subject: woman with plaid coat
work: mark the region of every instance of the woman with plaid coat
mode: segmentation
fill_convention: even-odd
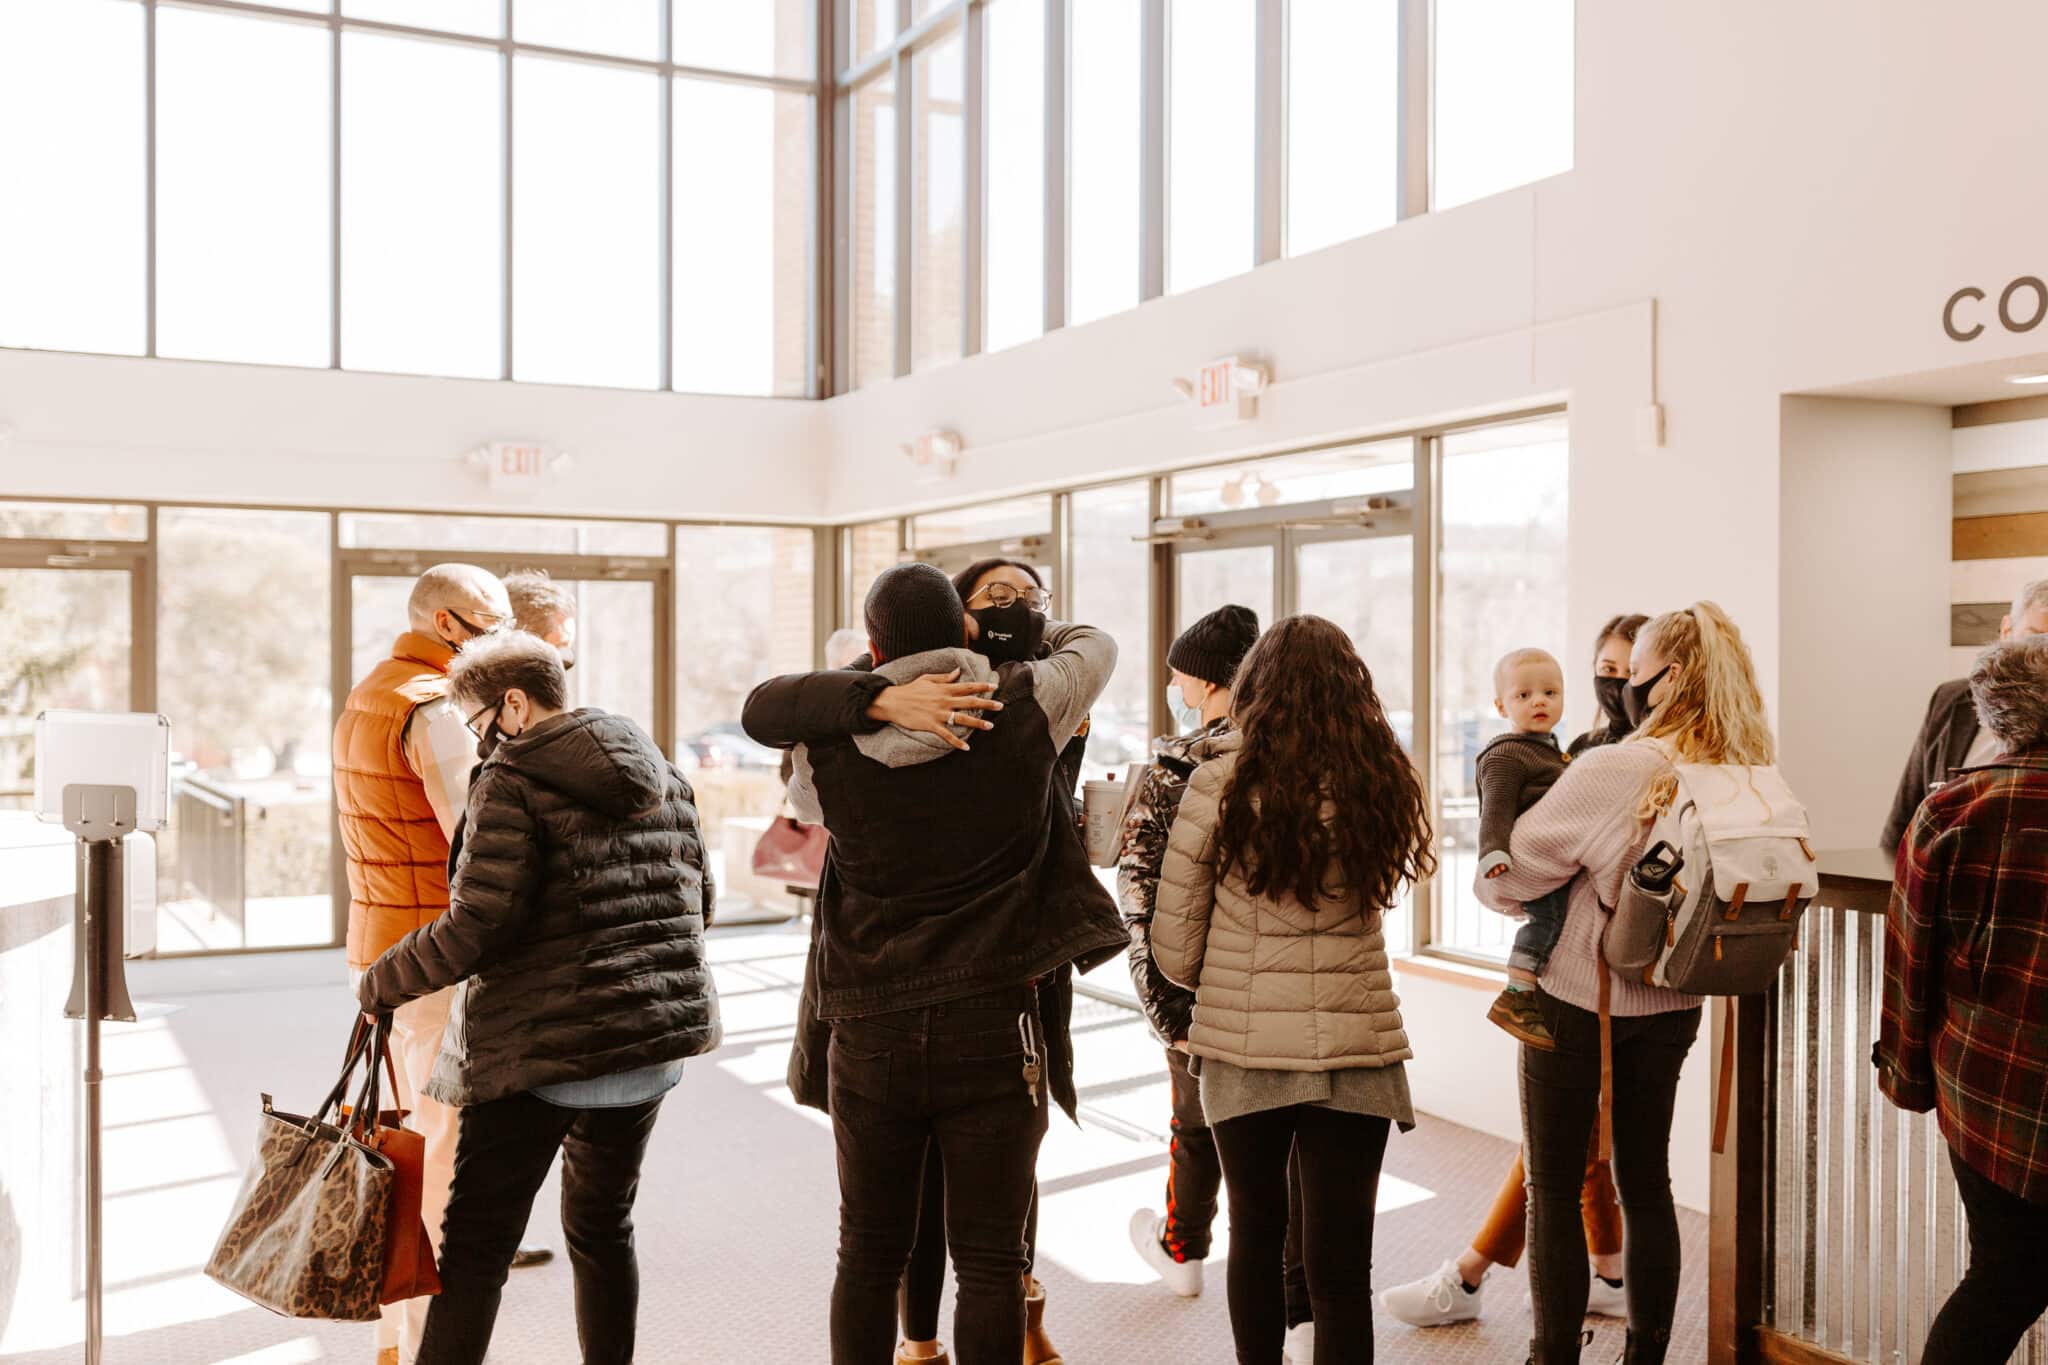
[[[2002,1365],[2048,1306],[2048,1280],[2038,1261],[2048,1238],[2048,636],[2000,643],[1983,655],[1969,680],[1976,710],[2004,751],[1982,766],[1958,770],[1921,803],[1899,852],[1887,925],[1883,1022],[1874,1055],[1882,1091],[1904,1110],[1936,1111],[1969,1224],[1970,1261],[1967,1273],[1933,1324],[1922,1358],[1950,1365]]]

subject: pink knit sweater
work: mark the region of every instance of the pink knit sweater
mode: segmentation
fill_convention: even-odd
[[[1598,1009],[1597,965],[1601,935],[1628,869],[1639,859],[1647,842],[1648,827],[1634,815],[1646,786],[1668,767],[1668,759],[1656,745],[1638,740],[1589,750],[1570,763],[1546,796],[1516,820],[1510,844],[1511,869],[1497,878],[1475,880],[1475,891],[1482,903],[1501,913],[1518,913],[1521,904],[1571,882],[1568,912],[1563,932],[1540,979],[1543,989],[1555,998],[1590,1011]],[[1637,1016],[1697,1007],[1703,999],[1614,973],[1611,977],[1610,1010],[1614,1016]]]

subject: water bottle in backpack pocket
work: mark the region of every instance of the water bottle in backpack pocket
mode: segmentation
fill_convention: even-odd
[[[1660,841],[1649,848],[1624,879],[1618,903],[1603,940],[1602,952],[1611,968],[1636,977],[1651,966],[1675,935],[1675,913],[1685,888],[1676,878],[1685,861],[1673,845]]]
[[[1642,888],[1643,865],[1631,871],[1602,943],[1608,965],[1652,984],[1699,995],[1738,995],[1767,990],[1795,945],[1800,913],[1820,887],[1807,814],[1775,766],[1678,764],[1677,789],[1668,809],[1653,821],[1649,849],[1668,848]],[[1668,889],[1657,889],[1657,871],[1674,859]]]

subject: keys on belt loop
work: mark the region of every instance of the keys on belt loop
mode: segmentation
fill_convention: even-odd
[[[1019,1031],[1024,1050],[1024,1062],[1021,1074],[1034,1108],[1038,1105],[1038,1088],[1042,1075],[1040,1057],[1036,1047],[1030,1013],[1020,1012],[1018,1019]]]

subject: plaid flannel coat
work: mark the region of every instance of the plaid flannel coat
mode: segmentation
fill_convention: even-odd
[[[2024,1200],[2048,1203],[2048,751],[2030,751],[1959,773],[1923,801],[1899,850],[1887,923],[1883,1019],[1874,1055],[1881,1090],[1896,1104],[1911,1111],[1936,1110],[1942,1134],[1965,1162],[1992,1182]]]

